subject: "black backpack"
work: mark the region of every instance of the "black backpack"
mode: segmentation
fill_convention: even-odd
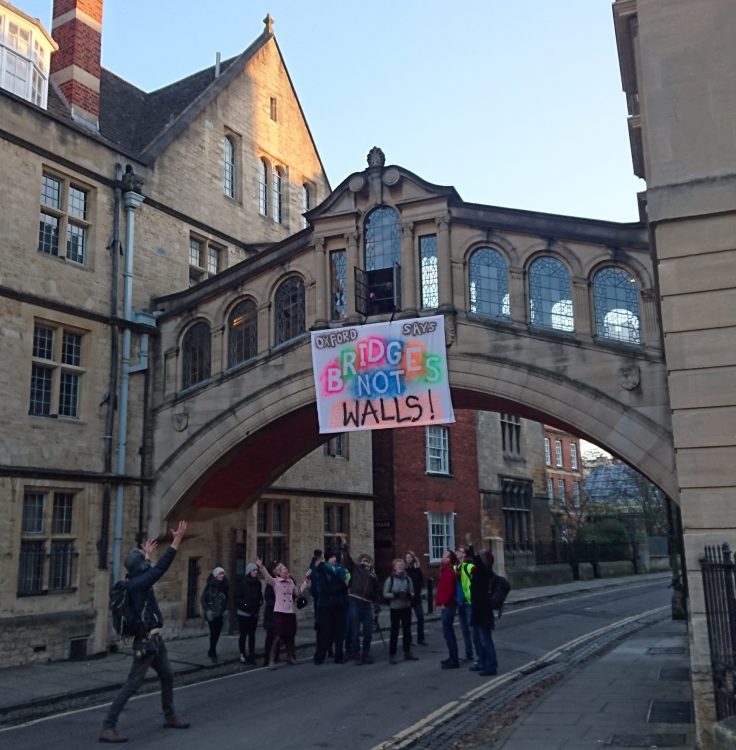
[[[112,586],[109,603],[112,617],[112,622],[114,630],[121,636],[138,636],[143,630],[143,623],[141,617],[135,610],[132,604],[130,594],[125,580],[119,580]]]
[[[501,618],[504,603],[511,589],[511,585],[507,578],[496,574],[492,574],[490,589],[490,599],[491,609],[498,611],[498,617]]]

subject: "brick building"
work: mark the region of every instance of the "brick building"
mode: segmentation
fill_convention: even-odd
[[[585,502],[583,487],[583,466],[579,438],[554,427],[544,425],[544,446],[546,473],[546,496],[550,507],[552,524],[551,538],[555,540],[565,539],[574,534],[576,528],[581,520]]]

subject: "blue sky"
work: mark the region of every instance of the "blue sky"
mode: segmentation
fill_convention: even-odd
[[[618,221],[637,221],[636,194],[645,185],[633,176],[628,141],[625,100],[619,76],[610,0],[373,0],[365,3],[352,0],[210,0],[206,3],[159,0],[106,0],[103,20],[102,65],[148,92],[213,64],[218,50],[224,59],[240,53],[262,32],[265,13],[271,13],[278,41],[333,188],[354,171],[363,170],[370,147],[381,146],[389,163],[398,164],[437,184],[453,185],[465,201]],[[50,29],[52,0],[13,0],[24,12],[37,17]]]

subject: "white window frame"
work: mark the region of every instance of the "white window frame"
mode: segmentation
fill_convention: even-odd
[[[580,482],[576,480],[573,480],[573,504],[575,508],[579,508],[581,504],[581,491]]]
[[[428,527],[428,538],[429,564],[439,564],[445,551],[455,549],[455,534],[454,523],[455,513],[451,512],[426,512]]]
[[[552,479],[548,478],[546,481],[547,489],[548,502],[551,506],[554,501],[554,484]]]
[[[559,477],[558,482],[558,490],[560,505],[565,506],[566,504],[566,489],[565,480]]]
[[[89,249],[91,245],[90,235],[91,229],[90,215],[92,208],[92,192],[89,187],[51,170],[44,169],[42,174],[40,204],[40,216],[56,221],[56,239],[55,252],[50,252],[42,241],[44,234],[39,227],[38,251],[43,255],[62,259],[79,266],[88,266]],[[53,194],[45,191],[46,180],[58,184],[58,200],[49,200]],[[76,249],[75,253],[70,252],[70,246]]]
[[[236,140],[232,135],[226,134],[223,139],[223,188],[225,197],[236,198],[236,180],[237,176],[236,161]]]
[[[425,429],[425,466],[427,474],[434,474],[449,475],[450,471],[449,448],[449,429],[443,426],[427,426]]]
[[[570,467],[573,471],[578,469],[578,461],[577,444],[573,442],[574,443],[570,443]]]
[[[551,466],[551,444],[549,438],[545,437],[544,440],[545,459],[545,463],[547,466]]]
[[[201,236],[192,234],[190,238],[189,251],[189,287],[194,286],[202,281],[215,275],[223,270],[227,249]],[[216,259],[214,264],[212,259]]]
[[[555,440],[555,444],[556,466],[559,467],[563,467],[563,461],[562,442],[559,440]]]

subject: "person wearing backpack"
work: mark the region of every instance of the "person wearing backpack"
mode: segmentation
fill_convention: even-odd
[[[471,627],[477,651],[478,663],[478,675],[483,676],[493,676],[497,674],[498,665],[495,647],[492,636],[492,630],[494,626],[494,619],[491,602],[491,581],[493,561],[493,556],[488,550],[482,550],[478,553],[474,553],[473,547],[469,546],[465,553],[472,558],[473,570],[470,582],[471,616]]]
[[[383,597],[389,603],[390,625],[389,652],[389,663],[393,665],[398,664],[396,659],[399,629],[401,628],[404,659],[408,661],[419,660],[411,651],[411,601],[414,594],[413,585],[411,580],[406,573],[404,559],[397,558],[393,560],[391,575],[384,581],[383,592]]]
[[[227,612],[229,587],[224,568],[218,566],[214,568],[208,579],[201,597],[201,603],[205,618],[208,624],[210,633],[208,655],[213,663],[218,663],[217,646]]]
[[[153,588],[154,584],[163,576],[173,561],[181,541],[187,530],[187,523],[181,520],[176,529],[171,531],[173,539],[169,548],[153,567],[150,562],[149,557],[159,543],[153,539],[147,541],[139,548],[132,549],[125,558],[124,565],[127,572],[127,585],[132,605],[141,622],[140,632],[133,641],[134,658],[128,677],[110,706],[99,737],[99,742],[112,743],[126,742],[128,738],[118,732],[116,728],[119,716],[127,702],[142,685],[149,667],[153,667],[158,674],[161,684],[161,703],[164,715],[164,728],[185,729],[191,725],[175,713],[173,698],[173,672],[161,634],[163,619]]]

